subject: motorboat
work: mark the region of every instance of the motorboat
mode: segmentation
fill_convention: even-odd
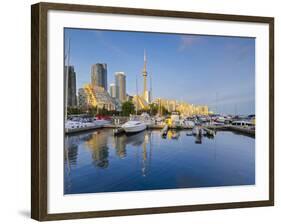
[[[144,112],[144,113],[141,114],[138,118],[138,120],[147,125],[148,126],[156,122],[154,121],[153,121],[151,117],[150,118],[149,114]]]
[[[225,119],[226,120],[223,116],[220,116],[216,118],[216,122],[221,123],[225,123]]]
[[[147,125],[141,121],[137,121],[131,120],[127,122],[121,126],[127,134],[128,133],[134,133],[144,131],[147,127]]]
[[[254,123],[250,121],[244,120],[235,120],[237,121],[232,121],[232,125],[235,126],[240,126],[247,127],[245,126],[251,127],[249,126],[254,126]]]

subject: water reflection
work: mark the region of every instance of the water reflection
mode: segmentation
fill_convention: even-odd
[[[114,138],[114,142],[116,150],[116,154],[119,158],[123,158],[126,157],[126,136],[124,135],[120,136],[115,136]]]
[[[145,132],[139,132],[141,133],[137,133],[128,135],[114,136],[114,145],[116,150],[116,154],[121,158],[127,157],[126,156],[126,145],[139,146],[143,145],[145,141]]]
[[[108,137],[106,133],[107,132],[103,132],[97,131],[92,134],[91,138],[86,141],[85,142],[86,148],[91,152],[94,165],[101,168],[107,168],[109,164],[109,162],[108,158],[109,154],[108,149],[109,151],[108,142]]]
[[[202,144],[202,136],[201,135],[197,135],[196,137],[195,135],[195,143],[198,144]]]
[[[107,168],[109,165],[109,143],[113,141],[113,147],[115,148],[116,154],[121,159],[127,156],[126,150],[126,146],[129,145],[142,148],[142,155],[143,161],[147,161],[147,145],[150,142],[151,132],[141,132],[133,134],[127,135],[116,136],[110,135],[108,131],[96,131],[89,134],[75,135],[70,137],[66,135],[66,145],[65,149],[67,149],[65,155],[65,161],[70,170],[70,167],[75,165],[77,161],[78,144],[83,143],[85,144],[85,148],[91,153],[93,163],[96,167],[103,168]]]
[[[130,190],[165,189],[184,187],[218,186],[252,184],[255,183],[255,164],[254,139],[244,136],[234,134],[230,132],[222,132],[214,137],[201,135],[193,136],[187,131],[168,130],[167,139],[162,139],[160,131],[146,131],[131,135],[114,136],[111,129],[103,130],[74,135],[66,136],[65,141],[65,151],[64,155],[65,167],[65,193],[81,193],[123,191]]]
[[[68,136],[66,136],[65,141],[65,149],[64,158],[67,163],[67,171],[70,172],[71,168],[71,167],[75,166],[77,162],[78,150],[78,145],[75,138],[71,138]]]
[[[88,141],[92,138],[92,134],[82,134],[78,135],[74,135],[70,136],[66,135],[65,138],[65,148],[64,158],[65,162],[67,165],[68,171],[70,171],[72,167],[75,167],[77,163],[78,153],[78,146],[81,142]]]

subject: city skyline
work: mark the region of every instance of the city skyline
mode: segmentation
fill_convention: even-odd
[[[254,38],[227,37],[193,35],[166,34],[135,32],[126,32],[74,29],[67,28],[65,31],[65,42],[69,37],[71,40],[71,50],[70,65],[74,65],[76,73],[77,90],[82,87],[85,83],[90,83],[91,65],[101,63],[107,64],[107,88],[111,83],[115,83],[114,78],[115,73],[122,70],[126,75],[127,94],[136,95],[136,76],[138,79],[139,89],[142,89],[143,52],[146,48],[147,61],[148,84],[152,75],[153,82],[153,98],[158,98],[173,99],[199,105],[208,105],[210,109],[222,113],[231,113],[248,114],[255,113],[255,42]],[[146,88],[150,90],[150,85]]]

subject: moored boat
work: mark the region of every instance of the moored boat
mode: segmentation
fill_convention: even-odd
[[[144,131],[147,127],[148,126],[144,123],[140,121],[129,121],[127,122],[121,126],[127,134],[128,133],[134,133]]]

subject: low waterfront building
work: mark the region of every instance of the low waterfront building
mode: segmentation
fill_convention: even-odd
[[[157,98],[154,102],[159,108],[163,108],[163,107],[170,113],[174,111],[178,111],[181,115],[187,116],[198,115],[207,115],[209,114],[209,110],[208,106],[204,105],[197,105],[189,104],[185,102],[180,102],[176,100],[172,100]]]
[[[132,100],[134,105],[135,105],[136,110],[140,110],[149,109],[149,105],[147,101],[141,96],[137,95],[135,95]]]
[[[116,103],[114,100],[104,88],[99,86],[93,86],[90,84],[85,84],[83,88],[83,92],[81,89],[80,98],[78,99],[81,99],[81,105],[83,105],[87,107],[85,108],[96,107],[102,109],[104,109],[103,108],[108,110],[111,111],[116,109]]]
[[[163,107],[170,113],[177,110],[177,101],[175,100],[170,100],[159,98],[157,99],[153,102],[159,106],[157,107]]]
[[[186,116],[199,115],[208,115],[209,113],[208,106],[204,105],[196,105],[185,103],[179,103],[176,108],[178,109],[175,109],[181,113],[181,114]]]

